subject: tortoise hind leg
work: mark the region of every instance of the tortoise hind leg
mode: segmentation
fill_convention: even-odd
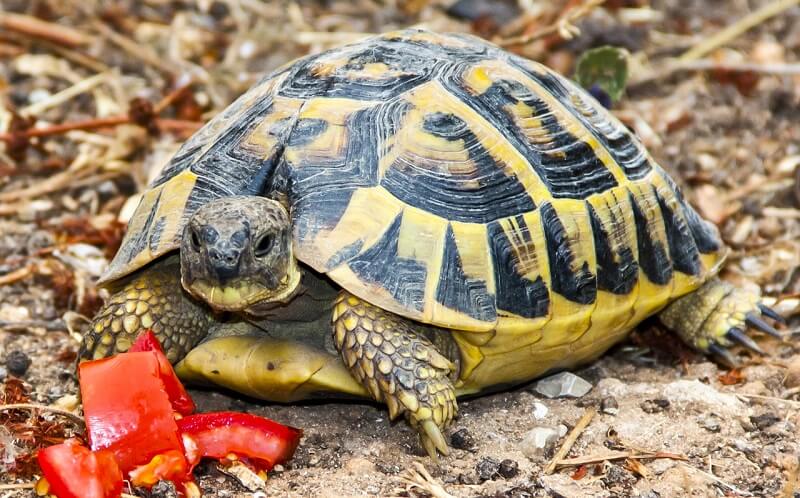
[[[138,272],[110,297],[103,307],[96,315],[83,337],[79,352],[79,360],[98,359],[128,350],[139,334],[145,330],[152,330],[161,343],[169,360],[174,363],[180,359],[206,335],[214,319],[208,308],[188,296],[181,286],[179,261],[175,258],[169,258]]]
[[[760,347],[744,332],[750,327],[782,339],[782,335],[763,319],[761,315],[774,320],[781,321],[780,315],[760,303],[760,296],[738,288],[717,278],[713,278],[695,291],[674,301],[659,314],[659,319],[669,328],[675,332],[689,345],[702,352],[714,355],[730,366],[734,366],[738,363],[728,348],[737,344],[741,345],[759,354],[763,354]]]
[[[351,373],[369,392],[376,401],[386,403],[391,419],[403,413],[411,425],[418,431],[422,445],[431,457],[436,458],[437,450],[443,454],[448,454],[448,448],[441,431],[448,426],[457,413],[455,390],[450,376],[456,371],[457,365],[441,354],[427,336],[422,326],[371,305],[346,292],[342,292],[336,302],[333,313],[334,331],[334,342]],[[452,340],[449,334],[436,334],[446,340]]]

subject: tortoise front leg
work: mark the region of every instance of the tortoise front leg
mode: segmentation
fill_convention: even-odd
[[[431,457],[436,458],[437,450],[443,454],[448,454],[448,447],[441,431],[450,424],[457,412],[456,393],[450,376],[456,373],[457,365],[441,354],[427,336],[422,326],[374,306],[346,292],[342,292],[336,302],[333,313],[334,331],[334,341],[352,375],[365,387],[376,401],[386,403],[391,419],[403,413],[411,425],[418,431],[422,445]],[[450,335],[443,333],[443,338],[451,340]]]
[[[204,337],[215,320],[209,309],[189,296],[181,286],[179,261],[174,256],[138,272],[124,284],[120,290],[113,294],[94,318],[88,331],[84,334],[79,353],[79,360],[96,359],[127,351],[140,333],[148,329],[152,330],[161,343],[169,360],[174,363],[181,359]]]

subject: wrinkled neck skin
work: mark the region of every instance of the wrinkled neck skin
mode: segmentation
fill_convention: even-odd
[[[289,298],[279,302],[260,302],[247,309],[246,313],[256,320],[261,319],[273,322],[312,322],[329,313],[333,306],[334,301],[340,290],[337,286],[326,278],[301,266],[301,282]],[[330,315],[325,319],[330,322]]]

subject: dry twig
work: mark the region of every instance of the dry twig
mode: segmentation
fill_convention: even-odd
[[[774,1],[751,13],[710,37],[706,39],[683,54],[679,58],[680,61],[688,61],[697,59],[714,50],[728,43],[752,28],[796,5],[800,5],[800,0],[774,0]]]
[[[712,71],[743,72],[782,76],[793,76],[800,75],[800,63],[774,63],[766,64],[746,62],[736,62],[716,61],[712,59],[701,59],[684,61],[677,59],[671,59],[652,70],[646,70],[633,78],[627,86],[631,87],[667,78],[680,71]]]
[[[407,477],[400,477],[401,480],[410,486],[418,488],[428,493],[435,498],[456,498],[446,491],[430,474],[421,463],[415,461],[412,464],[414,468],[407,471]]]
[[[616,451],[595,455],[565,459],[556,460],[556,465],[561,466],[570,466],[599,463],[605,461],[609,461],[625,459],[655,459],[664,458],[684,461],[689,459],[686,456],[678,454],[665,452],[650,452],[642,453],[631,449],[626,451]]]
[[[16,270],[10,272],[4,275],[0,276],[0,286],[8,285],[16,282],[28,277],[32,273],[34,269],[34,265],[28,265],[23,267]]]
[[[783,404],[791,406],[796,408],[800,408],[800,401],[785,399],[776,397],[741,393],[734,393],[739,397],[748,398],[762,401],[771,402],[779,404]]]
[[[0,490],[12,490],[29,489],[33,489],[36,487],[36,483],[20,483],[16,484],[0,484]]]
[[[541,38],[557,33],[564,39],[571,39],[580,33],[578,28],[573,24],[590,13],[596,8],[603,4],[606,0],[588,0],[583,4],[569,9],[562,13],[555,22],[531,34],[513,37],[497,40],[497,44],[503,47],[518,45],[524,45]]]
[[[78,30],[61,25],[45,21],[36,17],[23,14],[2,11],[0,14],[0,28],[24,34],[32,37],[44,39],[68,46],[76,46],[85,45],[91,42],[92,38],[88,35]]]
[[[581,434],[589,424],[594,416],[598,411],[594,408],[589,408],[583,415],[572,430],[568,435],[563,444],[559,449],[554,457],[544,470],[544,475],[552,474],[556,467],[559,461],[563,459]]]
[[[683,467],[690,469],[704,476],[722,486],[739,495],[744,496],[754,496],[753,494],[747,491],[738,488],[733,485],[726,482],[722,480],[716,476],[710,473],[694,467],[685,463],[680,462]]]
[[[20,409],[27,410],[41,410],[64,416],[71,419],[77,423],[82,425],[85,423],[82,417],[72,412],[58,408],[45,405],[26,403],[15,403],[11,404],[0,404],[0,411]]]

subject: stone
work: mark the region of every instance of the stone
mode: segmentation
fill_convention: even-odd
[[[619,411],[619,406],[617,400],[612,396],[608,396],[601,399],[600,412],[611,415],[616,415]]]
[[[536,392],[548,398],[570,397],[575,398],[581,397],[588,393],[592,388],[592,384],[570,372],[563,372],[541,379],[535,384],[534,389]]]
[[[800,355],[793,355],[789,360],[784,380],[784,385],[788,388],[792,388],[800,386]]]
[[[177,498],[178,496],[177,490],[175,485],[173,482],[166,480],[160,480],[151,488],[150,493],[151,498]]]
[[[648,399],[641,403],[640,408],[646,413],[652,414],[657,413],[663,412],[668,409],[670,405],[670,401],[666,399]]]
[[[557,428],[541,426],[533,429],[524,434],[520,444],[520,450],[530,459],[538,459],[545,455],[555,444],[559,438],[559,433]]]
[[[707,416],[700,420],[700,426],[709,432],[716,433],[720,432],[721,428],[719,421],[715,417],[711,416]]]
[[[362,475],[379,471],[377,467],[374,463],[367,459],[359,457],[353,457],[347,461],[344,465],[345,470],[352,475]]]
[[[773,425],[782,419],[781,418],[771,413],[766,413],[756,416],[751,416],[749,417],[752,424],[759,430],[763,430]]]
[[[457,449],[468,450],[474,448],[475,444],[474,440],[472,436],[466,428],[462,428],[452,433],[450,442],[452,447]]]
[[[490,457],[485,457],[480,459],[475,468],[479,481],[482,482],[495,479],[499,476],[500,466],[500,462]]]
[[[31,359],[23,351],[15,350],[9,353],[6,359],[6,367],[9,373],[16,376],[21,377],[26,374],[31,364]]]
[[[703,383],[698,380],[679,380],[665,385],[662,391],[663,396],[674,403],[696,403],[700,405],[709,406],[714,408],[714,412],[720,415],[724,415],[728,414],[735,415],[741,414],[746,408],[745,404],[740,401],[733,395],[719,392],[711,386]]]
[[[549,410],[545,404],[538,402],[534,402],[533,407],[533,417],[537,420],[541,420],[545,418]]]
[[[519,465],[516,461],[509,459],[504,459],[500,464],[498,472],[503,478],[508,479],[515,477],[519,472]]]

